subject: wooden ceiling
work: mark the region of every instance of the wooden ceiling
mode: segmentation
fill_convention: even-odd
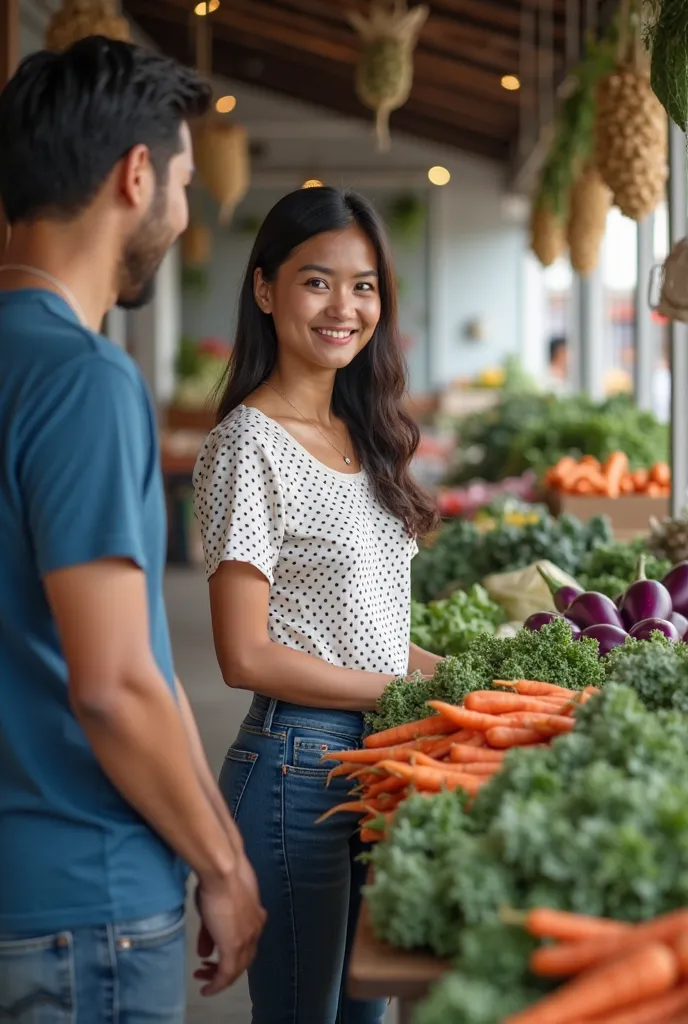
[[[593,12],[600,23],[608,20],[617,4],[612,0],[430,0],[430,15],[423,29],[416,53],[413,91],[407,104],[391,116],[391,129],[502,162],[512,158],[518,136],[520,93],[507,91],[500,86],[503,74],[521,74],[520,51],[522,8],[551,7],[555,79],[561,82],[567,67],[567,26]],[[347,10],[369,11],[370,0],[223,0],[213,16],[213,72],[241,82],[255,85],[347,115],[372,120],[372,115],[357,99],[354,90],[354,69],[360,50],[359,38],[347,21]],[[189,27],[194,0],[122,0],[125,11],[162,50],[189,63],[193,58]]]

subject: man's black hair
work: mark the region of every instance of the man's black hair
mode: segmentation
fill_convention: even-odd
[[[551,338],[549,345],[549,359],[550,363],[556,359],[559,353],[567,348],[567,340],[565,336],[561,335],[558,335]]]
[[[171,157],[181,150],[180,129],[182,122],[207,112],[212,94],[209,83],[195,71],[157,53],[128,43],[91,35],[62,52],[40,51],[26,58],[0,95],[0,198],[9,224],[47,217],[69,220],[89,205],[118,161],[139,143],[148,146],[158,181],[164,183]]]

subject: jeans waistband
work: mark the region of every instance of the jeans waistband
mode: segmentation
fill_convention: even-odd
[[[300,727],[323,731],[331,731],[341,735],[350,736],[352,740],[358,742],[363,734],[364,724],[362,712],[308,707],[268,698],[259,694],[254,694],[247,716],[251,724],[260,727],[266,734],[275,726],[286,728]]]

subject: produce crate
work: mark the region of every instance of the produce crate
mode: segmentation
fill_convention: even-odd
[[[645,495],[625,495],[616,499],[598,496],[582,496],[563,494],[559,491],[549,490],[546,496],[548,506],[553,515],[570,514],[585,522],[597,515],[608,516],[612,523],[615,535],[620,539],[630,539],[649,532],[649,519],[653,516],[660,520],[669,515],[670,503],[668,497],[649,497]]]

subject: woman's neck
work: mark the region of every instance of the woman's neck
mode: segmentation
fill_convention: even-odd
[[[326,370],[314,373],[311,367],[305,373],[303,367],[297,368],[285,366],[280,362],[269,378],[269,383],[283,395],[296,409],[300,414],[308,419],[318,421],[328,425],[331,419],[332,400],[335,376],[335,372]]]

